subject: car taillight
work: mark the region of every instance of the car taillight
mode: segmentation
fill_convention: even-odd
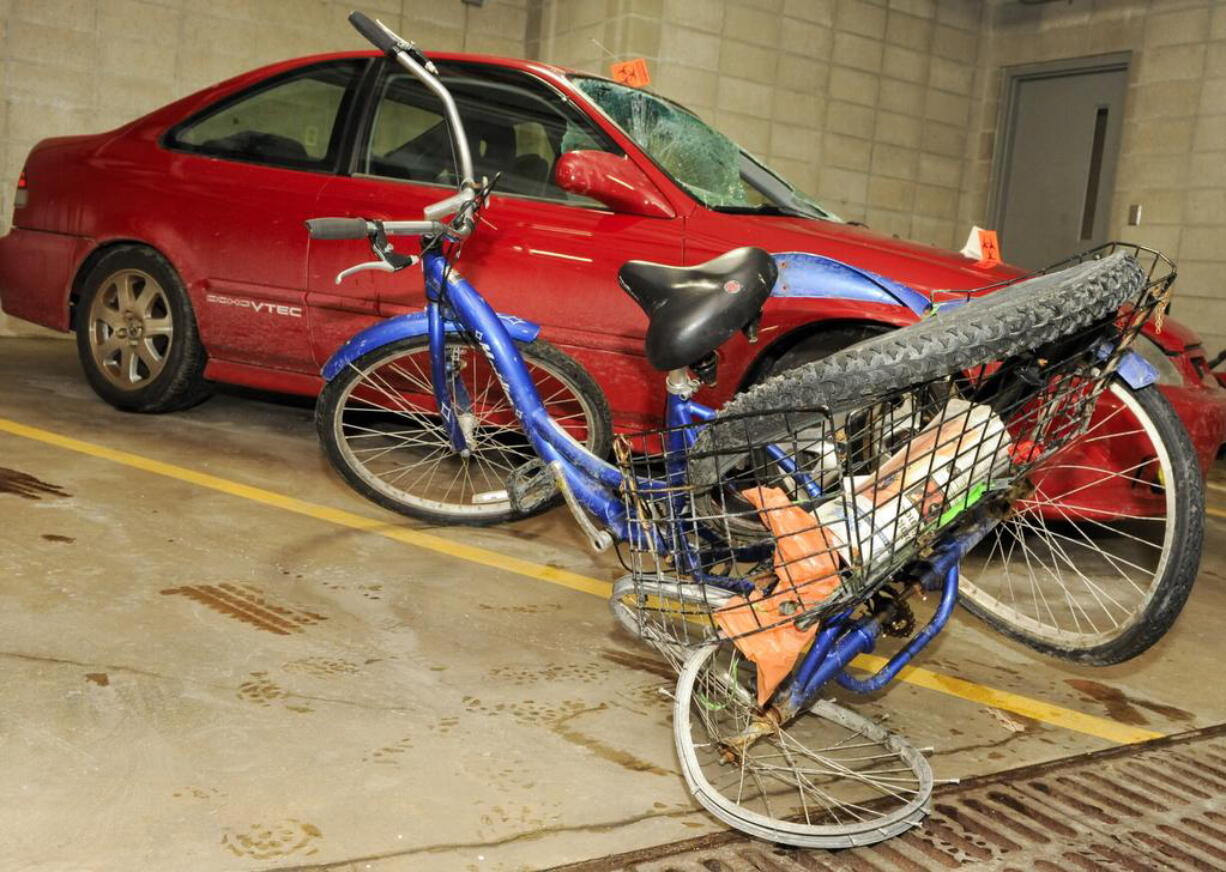
[[[25,170],[23,170],[20,175],[17,184],[17,190],[14,203],[16,208],[21,208],[27,205],[28,197],[28,184]]]

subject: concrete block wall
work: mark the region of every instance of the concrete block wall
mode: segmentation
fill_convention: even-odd
[[[0,232],[7,231],[16,179],[31,147],[41,138],[109,130],[177,98],[260,65],[307,54],[368,47],[345,20],[355,6],[431,48],[516,56],[525,55],[530,0],[492,0],[480,8],[454,0],[87,0],[0,0]],[[38,332],[0,314],[0,334]]]
[[[941,246],[960,244],[967,231],[956,223],[983,12],[982,4],[973,0],[543,0],[541,59],[607,74],[610,61],[646,56],[653,76],[653,89],[688,106],[843,217],[866,222],[885,232]]]
[[[1176,312],[1204,334],[1211,351],[1226,345],[1226,152],[1226,0],[1063,0],[1037,6],[1006,0],[493,0],[478,8],[453,0],[361,0],[360,5],[430,47],[533,57],[604,73],[612,60],[648,58],[656,90],[693,108],[841,215],[902,237],[947,247],[960,246],[972,222],[985,225],[1002,66],[1128,50],[1134,54],[1112,218],[1112,234],[1159,247],[1178,258],[1182,272]],[[0,0],[0,231],[9,213],[16,176],[31,145],[44,136],[109,129],[177,97],[263,63],[312,52],[363,46],[344,21],[353,0],[26,0]],[[1136,229],[1125,224],[1130,203],[1144,206],[1144,223]],[[13,328],[0,314],[0,335]]]
[[[1226,0],[1074,0],[1039,6],[997,1],[988,20],[977,78],[971,142],[976,151],[969,155],[959,216],[963,223],[986,221],[991,177],[991,161],[1004,67],[1056,59],[1131,51],[1120,159],[1112,199],[1111,236],[1161,249],[1177,261],[1180,273],[1172,313],[1202,334],[1211,355],[1226,347]],[[1128,226],[1129,205],[1142,205],[1142,224]]]

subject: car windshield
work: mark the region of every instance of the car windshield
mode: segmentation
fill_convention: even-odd
[[[792,215],[836,221],[842,220],[783,179],[780,175],[683,107],[651,93],[593,76],[573,76],[572,80],[578,89],[594,103],[666,172],[687,191],[705,205],[718,211]]]

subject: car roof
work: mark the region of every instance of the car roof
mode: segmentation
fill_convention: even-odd
[[[370,59],[382,57],[382,53],[374,50],[353,50],[301,56],[278,61],[245,71],[207,86],[162,106],[109,132],[113,134],[124,131],[155,129],[176,123],[213,103],[277,75],[314,64],[350,59]],[[428,57],[439,62],[472,63],[488,65],[534,73],[562,85],[568,75],[576,71],[567,67],[531,60],[461,52],[431,52]]]
[[[571,68],[528,59],[460,52],[431,52],[427,54],[431,60],[439,62],[480,63],[527,71],[550,74],[556,77],[562,77],[579,71]],[[342,59],[380,57],[383,53],[373,50],[325,53],[303,56],[273,63],[244,73],[234,78],[260,78],[300,66]]]

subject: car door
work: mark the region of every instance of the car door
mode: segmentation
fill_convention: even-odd
[[[681,262],[680,220],[614,213],[594,201],[565,192],[553,182],[554,163],[563,152],[579,149],[622,151],[566,97],[529,72],[484,64],[440,64],[442,78],[454,95],[464,121],[477,177],[502,175],[477,229],[465,245],[456,266],[486,297],[497,310],[541,323],[544,336],[577,358],[615,399],[616,416],[625,425],[658,413],[663,395],[643,356],[644,314],[616,283],[617,269],[628,259]],[[404,218],[420,217],[421,207],[450,193],[455,172],[440,103],[413,78],[390,68],[380,86],[369,126],[355,153],[360,170],[351,178],[331,181],[320,200],[338,214]],[[379,315],[391,315],[422,308],[426,300],[419,271],[391,277],[366,273],[364,301],[373,293]],[[329,276],[343,262],[336,248],[324,255],[321,243],[313,242],[311,258],[310,292],[323,294]],[[363,244],[354,243],[345,266],[359,259]],[[333,349],[344,336],[325,340]]]
[[[348,121],[368,59],[349,59],[310,65],[292,70],[209,107],[168,132],[164,144],[177,154],[171,169],[192,192],[190,213],[183,214],[181,222],[204,278],[196,313],[203,341],[212,357],[241,364],[306,372],[314,370],[305,295],[308,240],[303,221],[317,215],[319,194],[340,164]]]
[[[414,78],[393,65],[385,65],[376,82],[367,109],[356,129],[359,142],[350,163],[352,171],[332,179],[324,186],[318,204],[319,216],[385,219],[421,218],[423,207],[447,195],[454,175],[450,136],[440,103]],[[357,273],[337,284],[336,277],[347,268],[374,259],[367,240],[310,240],[307,262],[306,299],[311,314],[312,338],[316,360],[321,365],[348,337],[387,314],[380,311],[379,299],[412,299],[420,310],[424,305],[424,284],[420,268],[409,268],[394,275],[368,271]],[[403,252],[414,253],[421,248],[416,238],[395,238],[391,241]]]

